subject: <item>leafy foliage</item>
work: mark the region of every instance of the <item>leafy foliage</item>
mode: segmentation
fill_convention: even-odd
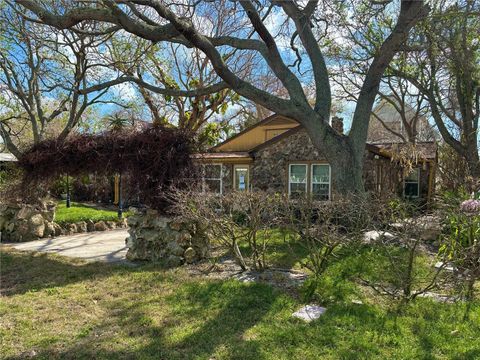
[[[31,192],[38,193],[36,185],[47,184],[66,174],[76,176],[92,173],[100,175],[110,175],[117,173],[129,175],[129,187],[136,189],[146,205],[161,211],[165,210],[168,205],[166,194],[171,186],[183,187],[187,179],[195,176],[192,163],[191,156],[194,146],[192,140],[184,133],[177,130],[156,126],[140,131],[125,132],[119,131],[110,132],[99,135],[82,134],[73,136],[65,141],[51,140],[46,140],[35,145],[20,158],[18,164],[24,171],[22,186],[24,196],[29,196]]]

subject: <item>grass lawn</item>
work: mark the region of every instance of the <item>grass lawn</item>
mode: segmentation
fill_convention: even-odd
[[[325,278],[324,297],[328,310],[320,319],[309,324],[292,318],[291,314],[301,306],[301,300],[269,285],[189,277],[185,269],[166,270],[152,264],[135,267],[96,263],[89,263],[48,254],[21,253],[5,247],[1,249],[0,358],[17,359],[32,356],[42,359],[319,359],[480,359],[480,304],[475,304],[470,321],[462,322],[464,304],[438,304],[426,299],[419,299],[399,314],[389,309],[384,300],[355,286],[349,279],[353,273],[370,270],[374,265],[370,260],[371,253],[366,249],[333,264]],[[294,263],[285,252],[293,252],[279,240],[272,244],[272,256],[280,266]],[[351,302],[351,298],[360,298],[365,304],[359,305]]]
[[[62,224],[63,223],[73,223],[81,221],[91,220],[95,222],[103,220],[104,221],[114,221],[118,220],[118,216],[117,211],[109,210],[104,210],[98,209],[92,206],[72,202],[70,208],[67,208],[65,201],[58,202],[55,219],[55,222]]]

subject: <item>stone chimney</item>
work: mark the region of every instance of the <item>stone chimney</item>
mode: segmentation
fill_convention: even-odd
[[[343,122],[343,118],[342,118],[335,116],[332,119],[331,124],[332,128],[338,132],[339,134],[343,134],[344,133],[344,129],[343,126],[344,126]]]

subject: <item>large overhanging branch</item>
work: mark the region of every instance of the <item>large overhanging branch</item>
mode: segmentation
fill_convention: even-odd
[[[168,21],[167,24],[154,26],[140,21],[129,16],[120,9],[115,1],[104,0],[108,9],[91,9],[79,8],[70,10],[62,15],[53,14],[32,0],[17,0],[15,1],[35,13],[43,23],[62,29],[76,25],[83,21],[101,21],[121,26],[127,31],[148,40],[155,42],[165,41],[174,43],[178,43],[191,47],[196,47],[203,51],[209,59],[217,74],[235,91],[246,98],[253,99],[263,106],[288,116],[294,116],[295,109],[288,100],[282,99],[256,87],[240,78],[229,69],[216,47],[225,45],[240,49],[257,50],[263,56],[266,52],[266,46],[262,41],[221,36],[217,38],[204,36],[197,31],[189,19],[180,18],[166,6],[157,1],[135,1],[134,3],[152,7],[160,17]]]
[[[131,82],[151,91],[158,94],[177,97],[188,97],[203,96],[215,93],[228,88],[228,86],[224,81],[206,87],[192,90],[181,90],[173,88],[164,88],[153,85],[133,76],[123,76],[116,79],[99,84],[80,90],[79,93],[84,94],[88,94],[93,92],[100,91],[113,86],[128,82]]]
[[[285,87],[289,93],[291,99],[295,99],[301,102],[308,103],[301,85],[298,79],[285,64],[283,61],[277,46],[275,40],[266,27],[251,1],[244,0],[240,2],[247,14],[253,27],[265,44],[267,51],[264,55],[270,67]]]
[[[329,120],[331,104],[331,93],[328,72],[323,55],[318,44],[318,42],[313,33],[310,23],[310,17],[318,4],[318,0],[312,0],[307,3],[304,11],[300,11],[293,2],[283,1],[277,1],[282,7],[288,16],[292,18],[295,24],[298,33],[304,47],[311,62],[315,79],[316,93],[315,105],[314,110],[320,114],[325,121]]]
[[[247,98],[254,99],[263,106],[288,115],[295,111],[288,100],[284,100],[254,86],[235,75],[228,67],[225,63],[221,55],[209,38],[199,33],[190,21],[179,17],[164,5],[155,2],[155,9],[160,16],[170,22],[176,29],[183,36],[194,46],[203,51],[210,61],[215,71],[234,91]]]
[[[409,31],[419,20],[428,14],[429,8],[425,6],[424,1],[412,0],[403,0],[397,22],[393,30],[380,47],[377,52],[368,70],[358,98],[357,105],[354,113],[350,135],[350,139],[358,152],[364,147],[364,140],[368,131],[368,119],[384,72],[402,43],[407,39]]]

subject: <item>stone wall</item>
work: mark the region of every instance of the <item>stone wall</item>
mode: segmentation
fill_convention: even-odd
[[[250,176],[252,188],[258,190],[282,192],[287,192],[288,170],[288,164],[297,161],[301,162],[310,161],[325,161],[325,159],[313,145],[305,130],[301,129],[295,133],[276,142],[268,146],[261,148],[254,154],[255,158],[251,168],[251,174]]]
[[[60,231],[58,224],[54,223],[56,203],[48,201],[46,202],[40,202],[36,205],[18,204],[0,204],[0,229],[2,242],[8,241],[15,242],[27,241],[50,236],[54,236]]]
[[[55,214],[56,204],[52,201],[39,202],[37,205],[21,204],[0,204],[0,230],[2,242],[21,242],[56,236],[97,231],[105,231],[118,228],[126,228],[126,219],[115,221],[102,221],[94,222],[90,220],[76,222],[78,223],[59,224],[55,222]]]
[[[129,237],[125,240],[128,248],[127,259],[132,260],[164,261],[166,265],[171,267],[178,266],[184,263],[191,263],[204,258],[208,255],[209,247],[208,237],[194,224],[183,223],[169,217],[161,216],[154,210],[148,210],[144,213],[138,213],[129,217],[127,221],[129,228]]]

